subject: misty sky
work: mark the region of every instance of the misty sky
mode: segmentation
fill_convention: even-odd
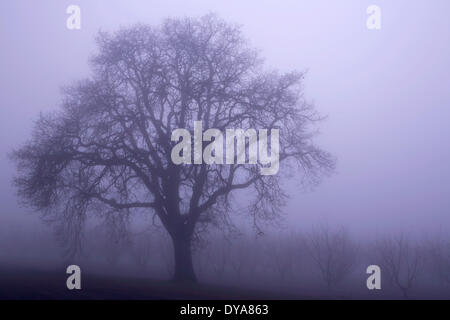
[[[267,65],[285,71],[293,69],[309,70],[305,81],[306,96],[327,119],[320,127],[319,144],[338,158],[337,172],[311,193],[301,194],[293,182],[289,184],[292,197],[287,208],[288,220],[302,227],[319,221],[346,225],[355,230],[380,232],[394,228],[424,232],[439,228],[450,229],[450,149],[447,144],[450,137],[450,80],[450,36],[449,1],[360,0],[224,1],[186,1],[40,0],[1,0],[0,5],[0,153],[0,225],[16,224],[33,226],[38,218],[19,206],[10,184],[15,168],[6,157],[9,152],[29,138],[33,122],[41,111],[55,110],[61,98],[59,88],[89,75],[88,58],[95,50],[94,36],[99,29],[110,31],[138,22],[158,25],[165,17],[198,16],[213,12],[230,22],[241,24],[245,35],[266,59]],[[382,8],[382,30],[376,31],[366,29],[366,8],[372,3]],[[70,31],[66,27],[66,8],[71,4],[80,5],[82,12],[81,30]]]

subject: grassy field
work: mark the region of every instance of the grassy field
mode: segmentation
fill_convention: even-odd
[[[160,300],[173,299],[217,299],[221,300],[274,299],[305,299],[312,298],[306,296],[256,290],[242,289],[230,287],[204,284],[178,284],[171,281],[156,280],[127,276],[104,276],[93,274],[82,274],[81,290],[67,290],[66,285],[67,276],[64,270],[47,271],[9,267],[0,267],[0,299],[31,299],[35,300],[44,299],[140,299],[156,299]]]

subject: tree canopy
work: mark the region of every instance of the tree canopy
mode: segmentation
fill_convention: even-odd
[[[118,221],[130,217],[136,211],[148,212],[161,222],[173,240],[176,264],[175,279],[194,279],[190,251],[191,241],[203,225],[227,223],[232,207],[231,198],[235,191],[250,188],[253,199],[248,199],[248,212],[254,219],[255,223],[278,215],[286,197],[280,185],[282,177],[291,174],[297,167],[300,176],[310,183],[318,182],[323,173],[334,169],[333,156],[314,145],[312,124],[321,118],[303,96],[302,82],[304,77],[302,72],[281,73],[266,70],[257,52],[250,47],[238,26],[230,25],[213,15],[198,18],[168,19],[159,26],[137,25],[111,33],[100,32],[97,38],[98,52],[91,58],[92,76],[64,89],[62,109],[52,114],[42,115],[36,123],[32,139],[13,154],[20,170],[16,182],[20,195],[26,203],[59,223],[61,233],[71,243],[77,243],[86,217],[91,214]],[[229,128],[279,129],[279,144],[280,173],[273,175],[260,175],[260,165],[241,164],[174,164],[171,160],[171,151],[176,143],[170,139],[174,129],[183,128],[192,133],[194,121],[202,121],[203,129],[214,128],[224,131]]]

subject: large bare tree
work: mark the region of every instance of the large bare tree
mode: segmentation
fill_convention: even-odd
[[[192,265],[191,246],[199,231],[213,223],[226,223],[233,208],[231,197],[236,190],[254,188],[248,195],[253,195],[248,211],[257,227],[259,221],[277,216],[286,197],[280,186],[280,177],[293,172],[297,165],[306,181],[316,183],[324,171],[329,171],[335,165],[332,156],[312,145],[313,129],[310,124],[321,119],[303,97],[301,72],[280,73],[273,71],[265,71],[256,51],[250,49],[238,26],[230,25],[213,15],[200,18],[169,19],[157,27],[138,25],[112,33],[100,33],[97,39],[98,51],[91,60],[92,76],[64,90],[64,101],[60,112],[41,116],[36,125],[32,140],[13,154],[19,168],[16,183],[20,194],[27,204],[42,212],[43,216],[58,222],[60,234],[73,244],[78,243],[84,222],[89,214],[101,216],[112,225],[120,225],[138,211],[150,214],[165,227],[173,242],[176,280],[195,281],[196,277]],[[174,164],[171,159],[171,150],[177,142],[170,139],[174,129],[183,128],[193,132],[193,121],[202,121],[203,129],[216,128],[224,132],[228,128],[280,129],[280,172],[275,175],[260,175],[261,164]]]

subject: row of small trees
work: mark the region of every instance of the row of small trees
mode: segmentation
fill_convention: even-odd
[[[211,236],[205,244],[194,248],[194,265],[200,279],[206,282],[221,284],[257,286],[266,288],[277,287],[283,289],[321,290],[325,292],[340,292],[348,290],[347,294],[357,294],[358,289],[367,291],[365,280],[368,276],[365,272],[368,265],[380,265],[382,273],[382,289],[395,296],[395,291],[403,297],[407,298],[424,286],[440,284],[443,289],[450,283],[450,241],[441,237],[433,240],[416,241],[401,234],[371,241],[358,242],[344,227],[334,228],[326,226],[320,226],[308,232],[287,233],[283,236],[268,235],[256,237],[242,235],[229,237]],[[130,236],[126,243],[105,241],[106,249],[101,249],[108,260],[108,264],[122,260],[135,264],[143,274],[150,276],[157,274],[170,276],[173,265],[173,260],[170,241],[163,233],[155,233],[149,231]],[[123,245],[130,249],[125,251]]]

